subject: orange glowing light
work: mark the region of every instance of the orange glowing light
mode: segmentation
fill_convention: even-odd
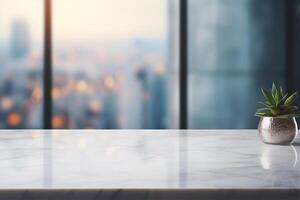
[[[158,64],[156,65],[154,70],[156,74],[161,75],[165,73],[165,68],[163,64]]]
[[[13,112],[9,114],[6,119],[7,123],[12,126],[16,126],[20,124],[22,120],[21,121],[21,116],[17,113],[15,112]]]
[[[53,128],[59,128],[57,129],[62,128],[63,128],[65,124],[65,120],[63,116],[59,115],[60,116],[54,116],[52,119],[52,124]]]
[[[86,81],[82,80],[80,81],[76,84],[76,88],[78,92],[86,92],[88,88],[88,85]]]
[[[53,87],[52,90],[52,94],[53,98],[57,98],[60,97],[61,93],[61,90],[57,87]]]
[[[2,108],[6,110],[8,110],[12,108],[12,102],[10,98],[6,98],[6,97],[2,99],[1,104]]]
[[[105,83],[104,81],[105,86],[109,89],[114,89],[115,85],[115,83],[114,79],[110,76],[109,76],[105,78]]]
[[[102,108],[101,102],[94,100],[92,100],[89,105],[90,109],[94,112],[100,112]]]
[[[39,102],[42,98],[42,92],[41,88],[34,88],[32,92],[31,99],[33,102]]]

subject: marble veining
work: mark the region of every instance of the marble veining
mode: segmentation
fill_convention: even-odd
[[[300,143],[299,139],[291,146],[266,145],[260,141],[256,130],[112,130],[1,130],[0,134],[0,197],[4,189],[10,195],[9,191],[27,189],[39,190],[58,189],[105,189],[114,191],[118,189],[139,190],[147,189],[180,190],[206,189],[210,190],[219,189],[300,189],[300,166],[298,156],[300,149]]]

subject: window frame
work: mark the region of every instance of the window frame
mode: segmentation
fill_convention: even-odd
[[[52,129],[52,72],[53,74],[52,65],[52,0],[44,0],[44,59],[43,80],[43,125],[44,129]]]

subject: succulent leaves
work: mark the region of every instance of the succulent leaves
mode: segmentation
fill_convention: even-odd
[[[270,117],[295,117],[300,116],[300,109],[296,106],[291,105],[295,102],[295,101],[298,95],[296,91],[291,95],[289,95],[283,91],[282,87],[278,87],[273,83],[271,91],[268,91],[264,89],[261,89],[263,96],[265,97],[265,101],[259,103],[263,105],[264,107],[257,110],[255,114],[256,116],[261,117],[265,116]]]

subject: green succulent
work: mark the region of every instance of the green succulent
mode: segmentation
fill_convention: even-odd
[[[264,108],[261,108],[256,111],[255,116],[262,117],[266,116],[269,117],[281,117],[285,118],[294,117],[300,116],[300,109],[296,106],[292,105],[296,99],[298,95],[297,92],[292,93],[294,94],[289,95],[283,91],[282,87],[278,87],[273,83],[271,91],[268,91],[264,89],[261,89],[262,93],[265,98],[265,101],[259,103],[265,106]]]

